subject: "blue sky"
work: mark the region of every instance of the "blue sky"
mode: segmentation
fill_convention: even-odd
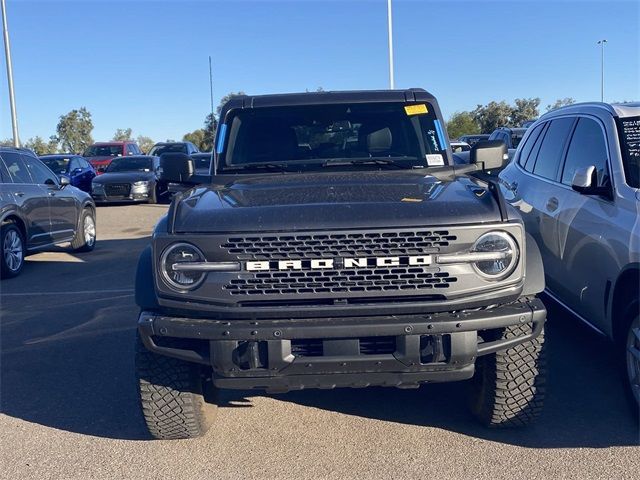
[[[210,1],[50,1],[7,0],[18,113],[21,138],[52,135],[60,115],[85,105],[93,115],[95,140],[109,140],[117,128],[132,128],[135,135],[148,135],[155,140],[178,139],[185,133],[200,127],[209,109],[208,55],[213,55],[215,102],[227,92],[241,90],[254,94],[310,90],[388,88],[386,17],[386,0]],[[421,86],[436,95],[446,118],[456,111],[473,109],[477,104],[520,97],[541,97],[543,107],[558,98],[573,97],[580,102],[600,99],[600,51],[596,43],[599,38],[607,38],[605,100],[640,100],[640,1],[464,1],[394,0],[394,37],[396,88]],[[3,55],[0,88],[0,138],[10,138],[11,130]]]

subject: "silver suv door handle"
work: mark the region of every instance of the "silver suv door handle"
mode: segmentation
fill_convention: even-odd
[[[551,197],[547,202],[546,207],[549,212],[551,212],[555,211],[558,207],[559,203],[558,204],[558,199],[554,197]]]
[[[19,197],[23,197],[25,195],[24,192],[15,192],[14,194]]]

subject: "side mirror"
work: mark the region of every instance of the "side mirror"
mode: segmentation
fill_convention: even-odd
[[[81,173],[82,172],[82,168],[77,168],[75,169],[74,169],[72,173],[75,174]]]
[[[476,143],[470,150],[470,163],[480,165],[483,171],[488,171],[503,168],[509,161],[508,149],[504,141],[498,140],[492,140],[490,141],[481,141]]]
[[[65,186],[70,185],[70,181],[69,177],[63,175],[59,177],[59,182],[60,188],[64,188]]]
[[[189,184],[194,183],[192,178],[195,171],[193,158],[183,153],[165,153],[160,156],[160,179],[167,182],[179,183],[183,184],[185,183]]]
[[[577,168],[574,174],[571,186],[573,190],[585,195],[599,195],[611,199],[612,197],[612,193],[610,188],[606,186],[599,186],[598,181],[597,170],[595,166],[591,165],[591,166]]]

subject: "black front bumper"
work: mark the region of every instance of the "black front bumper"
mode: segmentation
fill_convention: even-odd
[[[546,318],[546,309],[538,298],[526,298],[513,303],[480,310],[400,316],[264,320],[235,320],[231,321],[176,317],[146,312],[140,314],[138,327],[143,344],[152,352],[213,367],[213,383],[220,388],[257,389],[280,391],[307,388],[362,387],[373,385],[405,387],[415,387],[421,383],[463,380],[473,377],[476,358],[531,340],[541,332]],[[484,333],[519,324],[531,325],[530,333],[520,337],[490,341],[491,335]]]

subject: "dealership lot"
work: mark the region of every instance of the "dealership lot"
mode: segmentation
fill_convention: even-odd
[[[548,401],[540,423],[523,430],[491,431],[478,426],[463,407],[464,384],[427,385],[418,390],[384,389],[309,391],[267,396],[254,392],[223,392],[219,420],[205,438],[187,441],[148,441],[138,407],[133,372],[133,335],[137,312],[132,291],[137,256],[147,243],[153,224],[167,210],[165,205],[130,205],[98,208],[98,245],[93,253],[72,255],[62,250],[30,256],[20,277],[1,283],[1,384],[2,478],[357,478],[406,478],[410,476],[452,478],[568,477],[573,478],[636,478],[640,467],[639,430],[623,397],[622,384],[613,361],[610,344],[550,304],[548,334],[549,358]]]

